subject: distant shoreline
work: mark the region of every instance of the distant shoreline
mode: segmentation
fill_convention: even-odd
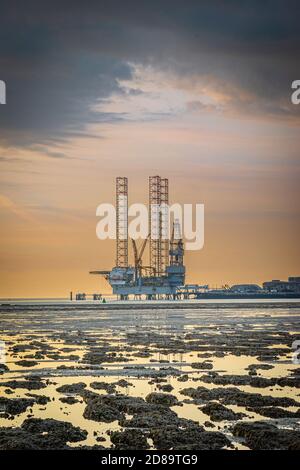
[[[98,301],[71,301],[67,300],[63,301],[59,299],[30,299],[18,300],[14,300],[0,300],[0,311],[15,310],[25,310],[29,308],[35,310],[39,310],[42,308],[46,308],[50,310],[56,310],[61,309],[70,310],[103,310],[107,311],[120,310],[146,310],[179,309],[209,309],[214,308],[218,309],[223,308],[253,308],[300,308],[300,299],[223,299],[183,300],[173,301],[163,300],[141,301],[137,300],[133,301],[109,301],[105,304]]]

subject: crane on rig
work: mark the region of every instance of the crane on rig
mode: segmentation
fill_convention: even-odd
[[[136,280],[142,276],[142,271],[145,270],[150,269],[150,266],[143,266],[142,263],[142,258],[148,241],[150,237],[150,232],[147,237],[148,238],[145,238],[139,252],[137,246],[136,241],[135,239],[131,239],[132,243],[134,256],[135,272],[135,276]]]

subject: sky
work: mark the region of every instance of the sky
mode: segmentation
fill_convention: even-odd
[[[87,4],[79,1],[11,1],[1,6],[0,31],[0,80],[6,81],[7,103],[0,106],[0,297],[67,297],[70,291],[110,292],[104,279],[89,275],[90,270],[111,268],[115,261],[114,241],[102,241],[96,238],[96,207],[103,202],[114,203],[116,175],[129,177],[129,203],[148,201],[148,176],[157,174],[169,178],[170,202],[205,204],[205,248],[196,252],[186,252],[187,282],[218,286],[237,283],[254,283],[300,275],[299,256],[300,106],[291,103],[291,83],[300,77],[300,51],[299,2],[257,1],[248,2],[226,1],[91,1]]]

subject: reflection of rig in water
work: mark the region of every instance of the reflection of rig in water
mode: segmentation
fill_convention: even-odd
[[[99,274],[104,276],[111,286],[114,294],[118,295],[121,299],[128,299],[130,295],[141,299],[143,295],[148,300],[163,298],[177,298],[179,288],[185,285],[185,267],[183,263],[184,249],[179,220],[174,220],[171,236],[169,240],[169,215],[168,206],[169,200],[168,179],[157,176],[149,177],[149,234],[139,249],[135,240],[131,239],[134,257],[134,266],[128,264],[128,181],[126,177],[117,177],[116,182],[116,266],[110,271],[92,271],[91,274]],[[144,266],[142,260],[147,243],[149,247],[149,266]]]

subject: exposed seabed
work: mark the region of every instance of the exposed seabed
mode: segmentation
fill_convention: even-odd
[[[299,398],[300,368],[293,347],[294,342],[300,339],[300,303],[293,301],[218,302],[214,301],[130,301],[101,304],[97,302],[27,301],[9,301],[0,304],[0,335],[2,356],[0,368],[0,449],[20,448],[53,449],[80,447],[86,448],[143,449],[251,449],[270,448],[291,449],[300,445],[300,402]]]

